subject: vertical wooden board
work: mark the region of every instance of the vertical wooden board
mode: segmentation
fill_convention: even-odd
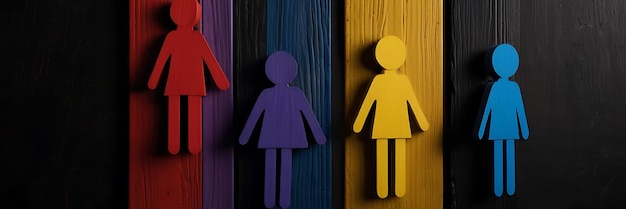
[[[280,50],[287,50],[297,59],[299,67],[298,76],[292,84],[301,88],[311,104],[327,136],[330,131],[330,11],[329,1],[324,2],[238,1],[235,5],[235,73],[235,117],[237,122],[234,129],[239,133],[256,99],[262,90],[273,85],[266,77],[264,66],[267,54]],[[330,208],[331,201],[330,142],[323,145],[312,145],[306,149],[294,151],[292,195],[291,208]],[[256,208],[263,207],[263,186],[264,152],[256,148],[257,140],[253,139],[248,145],[237,147],[237,208]]]
[[[203,122],[202,181],[202,204],[204,209],[211,209],[215,208],[230,209],[234,208],[234,146],[232,125],[233,121],[233,85],[225,91],[219,91],[210,81],[207,87],[207,95],[203,99]],[[202,16],[202,31],[204,36],[215,55],[228,80],[232,83],[232,0],[202,0],[203,11]]]
[[[346,121],[345,129],[348,133],[345,143],[345,208],[443,208],[443,143],[443,39],[442,20],[443,2],[438,0],[420,1],[365,1],[347,0],[345,9],[346,57],[345,105]],[[391,197],[380,199],[376,196],[374,159],[375,153],[374,142],[366,130],[361,134],[354,134],[351,129],[357,110],[371,80],[381,69],[373,58],[373,44],[386,35],[394,35],[402,39],[407,47],[407,59],[405,65],[398,70],[410,78],[416,95],[431,126],[427,132],[414,132],[412,139],[407,140],[407,193],[403,198]]]
[[[521,87],[531,129],[529,140],[518,143],[518,169],[519,189],[516,195],[519,199],[518,208],[624,208],[623,196],[626,192],[626,151],[626,133],[624,129],[626,125],[626,86],[624,80],[626,76],[626,37],[626,2],[619,0],[591,1],[580,0],[540,1],[533,0],[520,2],[521,22],[520,29],[521,33],[520,66],[515,79]]]
[[[0,7],[0,18],[5,26],[0,31],[0,49],[4,50],[0,57],[1,69],[0,83],[2,107],[0,111],[0,138],[4,142],[0,146],[0,208],[89,208],[94,209],[127,208],[128,188],[128,131],[128,1],[56,1],[36,0],[7,2]]]
[[[290,208],[296,209],[303,208],[313,208],[322,209],[331,208],[331,191],[332,141],[330,137],[331,115],[331,88],[330,21],[330,0],[324,0],[282,1],[278,0],[267,0],[267,53],[270,54],[276,51],[283,50],[289,52],[296,60],[298,64],[298,73],[295,80],[291,84],[302,89],[313,109],[318,120],[328,139],[326,143],[322,145],[315,144],[313,139],[309,139],[309,147],[304,149],[293,150],[292,188],[292,199]]]
[[[234,2],[234,33],[235,37],[234,46],[234,70],[235,122],[235,135],[232,139],[236,141],[259,94],[265,88],[271,87],[272,83],[266,78],[264,67],[266,56],[266,8],[266,0],[243,0]],[[259,151],[256,144],[259,140],[252,140],[247,146],[236,145],[236,197],[235,206],[242,209],[253,208],[264,208],[263,191],[264,152]]]
[[[150,91],[147,87],[147,81],[166,34],[173,29],[174,25],[169,18],[169,0],[130,0],[130,49],[129,86],[130,90],[129,109],[129,208],[136,209],[168,209],[172,208],[201,209],[201,155],[193,155],[183,152],[177,155],[171,155],[167,153],[166,140],[167,135],[166,130],[167,117],[166,108],[167,98],[163,96],[163,87],[159,88],[155,91]]]
[[[484,90],[489,79],[484,60],[485,53],[491,48],[501,43],[509,43],[515,46],[523,53],[525,46],[520,46],[519,13],[520,0],[485,0],[471,1],[453,0],[445,10],[449,16],[445,25],[447,32],[446,42],[448,51],[446,55],[448,59],[445,73],[446,89],[446,130],[445,145],[446,155],[445,189],[446,208],[518,208],[517,198],[519,194],[497,198],[493,191],[493,141],[479,140],[472,134]],[[515,77],[523,74],[524,69],[520,69]],[[526,96],[523,85],[521,95]],[[534,137],[531,128],[530,141]],[[530,119],[529,124],[532,128],[533,123]],[[526,143],[526,140],[515,143]]]

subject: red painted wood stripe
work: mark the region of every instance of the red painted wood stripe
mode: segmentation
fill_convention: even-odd
[[[167,32],[175,28],[169,17],[169,8],[170,0],[130,0],[130,6],[129,31],[130,35],[129,86],[130,90],[129,101],[129,209],[197,209],[201,208],[201,155],[191,155],[184,151],[175,156],[167,153],[167,98],[163,96],[162,86],[155,91],[148,90],[146,83]]]

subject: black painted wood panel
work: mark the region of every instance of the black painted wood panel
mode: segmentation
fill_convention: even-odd
[[[128,87],[128,40],[128,10],[127,3],[122,1],[9,1],[0,6],[0,21],[2,26],[0,30],[0,124],[0,208],[38,208],[123,208],[127,206],[127,156],[128,124],[127,119]]]
[[[618,0],[606,1],[565,0],[559,1],[501,1],[495,0],[466,2],[452,0],[447,5],[447,50],[446,87],[448,95],[446,142],[447,162],[445,208],[620,208],[622,197],[626,192],[626,144],[623,129],[626,125],[625,95],[626,87],[620,80],[626,76],[624,40],[626,3]],[[489,47],[502,42],[512,43],[518,48],[520,55],[520,68],[514,79],[521,86],[530,129],[529,141],[517,141],[517,193],[511,197],[495,198],[492,192],[492,143],[478,140],[471,136],[474,120],[487,77],[482,64],[484,53]],[[494,19],[500,20],[500,24],[493,24]]]
[[[519,208],[622,208],[626,186],[626,99],[626,85],[623,80],[626,75],[626,2],[619,0],[590,1],[586,0],[558,0],[550,1],[532,0],[521,3],[521,65],[516,79],[522,88],[531,130],[529,141],[518,144],[519,184]]]
[[[489,79],[484,63],[484,57],[487,50],[501,43],[509,43],[516,46],[520,46],[520,5],[520,0],[477,0],[473,1],[457,0],[446,1],[445,8],[444,32],[446,36],[444,40],[444,90],[445,94],[444,121],[444,174],[444,208],[460,209],[469,208],[517,208],[518,196],[496,198],[493,192],[493,143],[487,140],[481,141],[472,136],[474,124],[485,85]]]
[[[233,2],[234,16],[234,79],[233,83],[235,104],[235,136],[232,137],[236,144],[236,151],[235,172],[237,176],[235,179],[235,208],[254,208],[263,207],[263,188],[265,153],[259,151],[255,143],[251,143],[246,146],[242,146],[238,144],[238,137],[257,98],[263,89],[274,86],[267,78],[264,71],[267,54],[267,37],[267,13],[267,4],[265,0],[242,0]]]

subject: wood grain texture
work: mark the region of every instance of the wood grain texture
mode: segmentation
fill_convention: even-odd
[[[522,1],[521,6],[520,68],[515,79],[521,87],[531,128],[529,140],[518,144],[518,208],[617,208],[624,207],[623,196],[626,192],[626,133],[624,129],[626,125],[626,86],[624,82],[626,75],[626,38],[626,2],[618,0],[592,1],[579,0],[571,1],[533,1]]]
[[[163,88],[153,91],[149,91],[146,85],[152,67],[167,32],[173,29],[174,25],[169,18],[169,0],[131,0],[129,9],[130,15],[130,49],[129,86],[130,90],[129,107],[129,208],[136,209],[174,208],[195,209],[201,209],[201,177],[201,155],[190,155],[186,152],[175,155],[167,155],[166,110],[167,99],[162,94]]]
[[[488,50],[501,43],[508,43],[515,46],[519,46],[519,17],[520,0],[489,0],[469,1],[452,0],[445,11],[450,14],[445,25],[448,30],[446,41],[448,50],[446,55],[448,59],[445,74],[446,82],[446,112],[445,123],[447,131],[445,140],[446,160],[446,208],[517,208],[517,198],[520,192],[513,196],[505,196],[497,199],[493,193],[493,145],[492,141],[476,139],[472,134],[484,90],[489,79],[484,57]],[[525,69],[521,66],[515,77],[524,74]],[[520,84],[523,96],[527,95],[524,89],[524,84]],[[522,172],[525,168],[519,167],[518,172]],[[522,52],[524,46],[517,47]],[[535,137],[531,134],[529,142]],[[518,158],[522,157],[518,151]],[[529,119],[531,126],[533,121]],[[522,182],[518,184],[523,187]]]
[[[345,143],[345,208],[442,208],[443,200],[443,153],[442,149],[443,131],[443,36],[442,1],[363,1],[347,0],[345,10],[346,64],[345,87],[345,110],[346,124],[344,128],[348,133]],[[378,40],[387,35],[395,35],[404,41],[407,47],[407,59],[405,65],[398,70],[409,77],[416,95],[431,126],[427,132],[413,132],[413,138],[407,140],[407,194],[401,198],[391,197],[381,200],[376,197],[374,161],[375,147],[367,129],[361,134],[355,134],[350,131],[356,112],[372,78],[382,70],[376,63],[373,56],[373,46]]]
[[[344,152],[345,142],[345,126],[344,107],[345,93],[344,89],[345,65],[345,41],[345,28],[343,23],[345,19],[345,5],[343,1],[331,1],[331,60],[332,66],[331,79],[331,86],[332,114],[331,118],[332,124],[332,136],[328,136],[333,140],[332,154],[333,152],[332,169],[332,182],[333,187],[332,200],[332,208],[345,208],[344,204],[345,184],[345,173],[344,168],[345,160]]]
[[[234,60],[234,82],[235,90],[234,94],[235,100],[235,131],[237,135],[231,139],[235,142],[244,125],[256,99],[263,89],[271,87],[272,83],[266,78],[264,69],[265,59],[267,58],[266,39],[266,32],[267,4],[265,0],[242,0],[234,2],[234,51],[235,55]],[[257,141],[251,141],[249,146],[236,145],[236,197],[235,206],[242,209],[253,208],[263,208],[264,203],[263,200],[264,162],[265,154],[257,148]]]
[[[298,75],[292,85],[301,88],[307,97],[325,133],[329,138],[330,128],[330,5],[327,1],[284,2],[278,1],[237,1],[235,5],[235,31],[236,36],[235,49],[235,82],[237,86],[235,94],[236,120],[236,129],[241,130],[255,100],[263,89],[274,86],[265,76],[264,64],[267,54],[279,50],[289,51],[298,61]],[[330,159],[331,149],[330,140],[324,146],[313,145],[309,148],[294,151],[292,199],[290,208],[330,208],[331,200],[331,163]],[[241,146],[238,150],[237,180],[238,184],[237,200],[238,208],[257,208],[263,206],[263,175],[257,175],[263,172],[264,154],[254,146]],[[253,140],[250,144],[254,145],[258,143]]]
[[[234,151],[233,130],[232,126],[234,105],[233,98],[233,85],[225,91],[218,91],[210,81],[207,85],[207,94],[203,99],[203,114],[202,183],[202,203],[203,209],[212,209],[216,208],[227,209],[234,209]],[[228,80],[232,83],[233,50],[232,21],[232,0],[202,0],[202,13],[201,24],[202,32],[212,50]]]
[[[298,73],[291,85],[302,89],[310,104],[328,140],[322,145],[316,145],[313,141],[313,137],[309,136],[310,146],[305,149],[298,149],[293,151],[292,187],[291,209],[307,208],[326,209],[331,207],[332,186],[331,182],[332,150],[332,141],[330,137],[331,119],[331,92],[330,15],[330,0],[315,0],[293,1],[267,0],[267,54],[280,50],[288,51],[298,62]]]
[[[82,208],[103,209],[127,207],[128,117],[128,1],[59,1],[33,0],[8,2],[0,6],[0,21],[4,26],[0,31],[0,48],[3,52],[0,58],[0,91],[2,107],[0,111],[0,138],[3,142],[0,146],[0,208],[7,209],[52,208]]]
[[[514,198],[492,199],[491,189],[490,169],[491,144],[468,138],[486,79],[486,73],[478,66],[484,49],[497,43],[485,44],[496,36],[493,28],[485,26],[494,14],[485,9],[494,8],[492,1],[446,1],[446,17],[455,18],[457,23],[454,27],[446,23],[446,66],[457,66],[454,72],[446,68],[446,89],[453,93],[446,97],[447,112],[452,109],[462,122],[453,117],[446,117],[463,129],[451,130],[446,133],[458,138],[446,137],[453,155],[447,152],[446,159],[454,159],[455,177],[446,182],[447,189],[446,208],[517,208],[550,209],[559,208],[588,209],[621,208],[626,191],[624,151],[626,147],[624,139],[626,91],[623,80],[626,75],[626,38],[626,2],[619,0],[588,1],[584,0],[520,1],[520,36],[507,37],[519,49],[522,63],[514,80],[521,86],[532,132],[528,141],[518,144],[518,189]],[[1,175],[0,208],[128,208],[128,150],[129,96],[128,47],[129,1],[65,1],[31,0],[26,1],[6,1],[0,9],[0,19],[6,24],[0,32],[0,48],[7,52],[0,56],[2,72],[0,85],[5,105],[0,110],[1,119],[0,138],[4,140],[0,150]],[[234,34],[242,38],[239,60],[252,58],[257,53],[264,54],[257,59],[264,60],[266,48],[259,49],[265,42],[265,26],[260,33]],[[168,18],[167,9],[164,5],[155,18],[166,25],[159,25],[162,35],[147,45],[150,58],[141,58],[144,66],[152,65],[165,34],[173,25]],[[333,95],[343,95],[343,52],[340,48],[341,56],[333,52],[333,64],[339,61],[341,65],[333,66],[334,80],[341,79],[333,88]],[[335,171],[343,180],[343,152],[341,138],[334,137],[332,149],[339,149],[333,157],[333,164],[340,164]],[[344,15],[340,11],[332,25],[335,45],[344,45],[343,28]],[[345,114],[333,114],[334,129],[346,133],[353,118],[339,123]],[[344,201],[343,182],[334,181],[333,201]],[[256,13],[241,9],[233,14],[240,19],[257,19]],[[147,67],[137,85],[144,92],[149,73]],[[163,105],[166,101],[157,91],[153,98]],[[241,180],[254,181],[241,177],[237,183],[243,190],[248,188]],[[343,107],[334,96],[333,105]],[[239,198],[237,204],[252,200]],[[332,208],[344,208],[342,202]],[[241,28],[256,25],[234,25]],[[339,1],[332,1],[332,10]],[[258,94],[250,95],[252,102]]]

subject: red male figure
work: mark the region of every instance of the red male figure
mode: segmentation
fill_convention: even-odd
[[[198,23],[201,16],[201,6],[196,0],[174,0],[170,9],[170,15],[177,28],[167,34],[148,83],[149,89],[155,89],[158,83],[167,60],[171,58],[164,95],[169,98],[168,117],[168,149],[171,154],[178,154],[180,147],[180,96],[188,96],[188,148],[190,153],[196,154],[201,151],[202,143],[202,103],[201,96],[206,96],[206,90],[204,76],[204,64],[205,62],[213,79],[220,90],[225,90],[229,87],[229,83],[214,55],[201,33],[194,30],[194,26]]]

